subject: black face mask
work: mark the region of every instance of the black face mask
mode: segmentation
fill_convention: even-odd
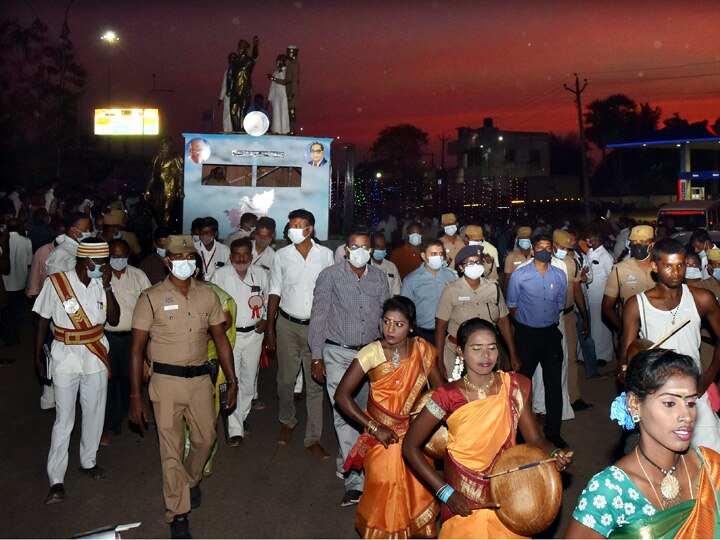
[[[552,256],[552,252],[547,250],[540,250],[534,252],[534,258],[538,261],[542,263],[549,263],[551,260]]]
[[[648,257],[649,251],[649,246],[642,244],[630,244],[630,251],[631,257],[637,260],[644,260]]]

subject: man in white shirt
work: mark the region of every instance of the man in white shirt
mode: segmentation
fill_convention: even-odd
[[[304,445],[317,458],[328,458],[329,456],[319,443],[322,433],[323,411],[323,387],[311,377],[311,354],[308,342],[309,326],[316,280],[321,271],[333,264],[333,254],[331,250],[315,243],[313,239],[315,219],[312,213],[302,208],[291,212],[288,217],[289,223],[288,236],[292,244],[277,251],[271,268],[268,315],[268,323],[266,341],[269,351],[277,350],[278,367],[277,382],[277,391],[279,399],[279,420],[282,425],[278,438],[278,444],[288,444],[292,437],[293,430],[297,424],[294,396],[294,387],[297,374],[302,363],[306,390],[307,422]]]
[[[32,243],[30,239],[20,234],[20,222],[16,217],[7,221],[7,229],[9,233],[9,247],[10,271],[8,275],[1,275],[8,298],[8,305],[2,308],[2,320],[3,338],[6,346],[11,346],[20,343],[20,331],[22,324],[23,303],[25,296],[24,292],[27,281],[29,267],[32,262]]]
[[[56,413],[47,465],[47,471],[51,487],[44,503],[51,504],[65,500],[64,479],[68,463],[68,447],[75,420],[75,408],[79,393],[83,416],[80,449],[80,471],[93,479],[102,479],[105,475],[95,462],[102,431],[108,378],[108,342],[104,335],[103,326],[106,322],[117,325],[120,318],[120,310],[110,284],[111,274],[108,262],[109,250],[106,243],[98,239],[88,239],[78,247],[75,269],[54,274],[46,280],[33,308],[40,317],[35,340],[35,365],[41,379],[51,379],[55,395]],[[53,331],[55,337],[51,349],[52,361],[49,373],[44,357],[43,350],[51,319],[55,325]]]
[[[46,271],[47,275],[70,270],[75,267],[77,250],[79,242],[90,237],[92,229],[92,223],[88,215],[77,213],[70,217],[66,223],[66,232],[55,239],[57,246],[49,256],[46,262]]]
[[[603,244],[603,236],[597,231],[592,231],[587,239],[587,243],[590,248],[587,255],[588,264],[592,268],[593,280],[587,283],[588,301],[588,310],[590,318],[591,335],[595,344],[595,351],[599,368],[606,365],[613,358],[613,344],[611,331],[602,318],[602,301],[608,278],[613,266],[613,257],[606,249]]]
[[[384,271],[387,275],[388,279],[390,294],[393,296],[399,296],[401,292],[402,283],[397,266],[386,258],[387,253],[386,248],[386,240],[384,232],[375,232],[372,239],[373,245],[372,260],[373,266],[377,267]]]
[[[265,216],[258,219],[253,236],[252,264],[261,267],[269,272],[275,255],[275,250],[271,246],[275,238],[276,228],[276,223],[274,219]]]
[[[212,217],[204,217],[199,225],[199,241],[195,242],[195,246],[201,258],[202,266],[202,272],[205,281],[210,281],[216,269],[220,268],[226,265],[230,264],[230,249],[217,241],[219,224],[216,219]]]
[[[143,271],[128,264],[131,248],[124,239],[116,239],[109,243],[110,258],[109,263],[112,271],[111,284],[115,297],[120,307],[120,319],[118,325],[105,324],[105,335],[109,344],[109,360],[112,377],[108,383],[105,417],[101,445],[106,446],[112,444],[115,436],[120,434],[123,420],[127,416],[129,404],[129,365],[131,341],[132,317],[137,301],[142,291],[150,287],[151,283]]]
[[[239,229],[230,234],[225,240],[224,244],[229,248],[234,240],[241,238],[250,237],[253,233],[255,229],[257,221],[257,217],[254,213],[246,212],[240,217]]]
[[[236,408],[228,418],[229,446],[236,447],[241,444],[245,435],[245,422],[250,411],[255,389],[255,383],[259,365],[263,339],[267,323],[266,314],[269,280],[267,271],[252,263],[252,242],[248,237],[234,240],[231,246],[231,264],[216,270],[211,281],[229,294],[237,304],[236,327],[236,340],[233,352],[235,371],[238,381],[238,399]]]

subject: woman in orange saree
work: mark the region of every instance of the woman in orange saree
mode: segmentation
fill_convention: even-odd
[[[491,501],[488,491],[488,480],[483,479],[483,475],[489,473],[500,454],[515,443],[518,428],[525,441],[546,451],[555,458],[557,470],[565,470],[572,462],[572,453],[557,449],[545,439],[530,409],[525,407],[529,400],[530,380],[518,374],[494,371],[498,356],[497,332],[492,324],[477,317],[462,323],[457,332],[457,352],[466,367],[463,377],[436,390],[411,426],[403,443],[403,453],[411,467],[436,493],[442,504],[443,522],[439,538],[520,538],[500,521],[495,511],[488,508],[498,501]],[[443,480],[424,458],[419,448],[442,419],[446,419],[448,427],[448,441]]]
[[[438,505],[433,496],[403,461],[400,443],[409,425],[409,413],[428,381],[434,386],[443,384],[437,363],[437,349],[421,338],[408,336],[415,323],[415,305],[405,297],[390,298],[383,306],[382,324],[383,338],[362,348],[346,372],[337,389],[335,396],[336,403],[348,417],[367,429],[360,437],[348,456],[345,470],[365,468],[364,492],[360,500],[356,514],[356,527],[363,538],[433,538],[436,534],[436,520]],[[371,379],[367,411],[361,411],[351,396],[366,375]]]

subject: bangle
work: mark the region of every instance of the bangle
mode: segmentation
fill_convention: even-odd
[[[448,484],[444,484],[436,493],[438,499],[445,504],[447,503],[449,499],[455,491],[453,487]]]
[[[555,448],[554,450],[549,453],[550,457],[553,458],[557,455],[558,451],[559,452],[563,450],[560,448]]]
[[[376,433],[379,426],[379,424],[375,421],[371,419],[370,421],[369,419],[367,426],[367,430],[370,435],[375,436]]]

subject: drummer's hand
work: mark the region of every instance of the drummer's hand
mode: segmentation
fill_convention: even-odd
[[[617,376],[618,380],[621,384],[624,384],[626,376],[627,370],[627,363],[620,362],[618,366]]]
[[[399,439],[398,435],[391,429],[386,426],[382,425],[378,425],[376,430],[374,436],[383,446],[385,449],[391,444],[398,443]]]
[[[466,498],[459,492],[455,491],[450,497],[447,503],[446,503],[448,507],[454,514],[466,517],[472,514],[472,510],[470,509],[470,505]]]
[[[511,369],[516,372],[519,372],[521,368],[521,362],[519,358],[514,355],[510,357],[510,359]]]
[[[567,469],[573,462],[574,452],[561,450],[555,454],[555,465],[558,471],[563,471]]]

